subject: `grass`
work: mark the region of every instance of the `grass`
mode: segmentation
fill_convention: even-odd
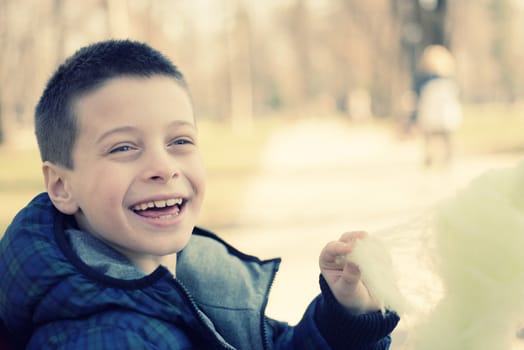
[[[236,132],[223,123],[201,120],[199,124],[200,134],[200,145],[207,171],[208,182],[206,199],[199,224],[213,229],[233,224],[242,202],[243,191],[251,178],[256,174],[264,144],[271,132],[283,126],[285,118],[267,118],[257,122],[249,132]],[[524,114],[518,106],[512,107],[494,106],[465,106],[464,111],[465,117],[464,124],[457,137],[460,142],[463,153],[522,152],[524,155]],[[32,197],[44,189],[40,168],[40,160],[36,149],[16,149],[3,146],[0,151],[0,237],[14,216]],[[379,127],[384,127],[383,120]]]
[[[268,119],[259,122],[249,131],[241,132],[232,130],[227,124],[215,122],[205,122],[199,123],[199,132],[200,146],[206,167],[207,177],[207,189],[205,202],[200,217],[200,225],[214,229],[225,226],[233,225],[238,212],[238,208],[242,205],[242,194],[250,179],[255,175],[260,163],[260,158],[264,143],[273,130],[282,124],[278,119]]]
[[[491,153],[524,152],[524,105],[507,106],[498,105],[464,106],[464,122],[456,137],[460,142],[464,152],[469,153]]]
[[[5,229],[16,213],[32,198],[38,193],[44,190],[43,182],[40,169],[40,160],[38,152],[32,149],[14,149],[0,148],[0,236],[5,230]]]

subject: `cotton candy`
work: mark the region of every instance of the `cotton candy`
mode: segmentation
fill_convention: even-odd
[[[364,238],[355,241],[355,246],[351,252],[347,254],[346,259],[354,263],[360,267],[362,281],[368,289],[370,294],[378,303],[380,308],[383,313],[387,309],[401,314],[405,312],[407,305],[406,301],[399,289],[397,283],[397,274],[394,267],[390,253],[381,239],[375,236],[369,235]]]
[[[419,350],[509,350],[519,323],[524,317],[524,161],[515,167],[489,171],[475,179],[465,188],[437,208],[435,214],[433,244],[428,245],[428,252],[433,258],[435,272],[439,277],[444,289],[443,296],[429,313],[412,331],[411,349]]]

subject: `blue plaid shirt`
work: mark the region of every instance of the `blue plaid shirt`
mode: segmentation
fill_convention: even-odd
[[[0,242],[0,318],[16,346],[31,349],[249,349],[388,349],[390,341],[389,334],[398,323],[398,315],[388,312],[384,318],[379,312],[356,316],[349,314],[337,304],[325,282],[321,277],[322,294],[312,301],[300,322],[295,327],[267,318],[264,313],[270,287],[280,263],[279,259],[263,261],[240,252],[209,232],[196,228],[188,246],[179,253],[176,278],[162,265],[150,275],[129,279],[115,278],[84,262],[73,248],[65,229],[75,225],[71,217],[58,213],[45,193],[39,195],[17,215]]]

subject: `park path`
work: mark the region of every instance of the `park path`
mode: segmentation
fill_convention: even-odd
[[[269,316],[294,323],[299,320],[308,303],[318,292],[318,255],[324,245],[348,230],[363,229],[371,233],[394,231],[394,227],[414,227],[441,200],[450,196],[476,176],[491,168],[513,166],[519,159],[517,155],[493,156],[458,156],[452,165],[444,168],[426,169],[422,167],[419,139],[402,139],[392,130],[372,128],[365,125],[352,125],[339,121],[310,121],[297,122],[279,130],[268,141],[263,155],[261,170],[248,186],[237,225],[223,231],[227,240],[249,253],[265,258],[280,256],[283,262],[274,284],[268,309]],[[407,296],[420,306],[429,305],[438,296],[438,290],[416,293],[417,287],[433,285],[431,278],[424,275],[424,269],[415,269],[418,263],[407,258],[396,262],[398,268],[403,270],[399,278],[406,283]],[[406,327],[402,322],[394,334],[393,350],[401,349]],[[414,239],[411,247],[402,247],[417,253]],[[524,349],[521,343],[516,341],[514,350]]]

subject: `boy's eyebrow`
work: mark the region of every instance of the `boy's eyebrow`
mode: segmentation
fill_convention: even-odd
[[[121,126],[123,127],[118,127],[107,131],[105,132],[97,138],[96,143],[100,142],[107,137],[113,134],[128,132],[132,132],[136,131],[137,128],[136,128],[132,126]],[[170,127],[189,126],[195,129],[196,129],[196,126],[192,123],[187,121],[181,120],[176,120],[172,122],[167,126]]]
[[[137,129],[131,126],[121,126],[123,127],[119,127],[112,129],[111,129],[105,132],[97,138],[96,143],[98,143],[102,141],[104,139],[113,134],[128,132],[131,132]]]
[[[186,126],[191,127],[191,128],[196,130],[197,128],[195,123],[183,120],[176,120],[172,122],[167,126],[168,128],[173,127],[181,127]]]
[[[168,125],[171,126],[189,126],[193,128],[196,128],[196,125],[193,123],[188,121],[182,120],[175,120]]]

